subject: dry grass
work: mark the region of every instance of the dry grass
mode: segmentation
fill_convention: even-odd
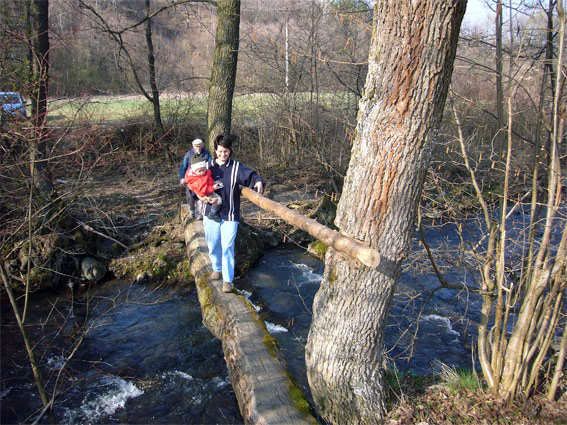
[[[409,425],[413,424],[444,425],[478,424],[489,425],[552,425],[567,424],[567,396],[556,402],[551,402],[541,396],[535,396],[523,402],[515,402],[507,404],[481,389],[472,389],[461,387],[456,390],[445,384],[429,385],[424,377],[411,376],[401,378],[401,389],[397,390],[396,401],[390,408],[384,423],[388,425]],[[406,394],[402,398],[399,394]]]

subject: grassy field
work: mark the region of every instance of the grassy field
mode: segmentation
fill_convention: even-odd
[[[48,120],[57,122],[61,121],[98,122],[121,120],[142,120],[152,118],[153,112],[151,103],[144,97],[140,95],[119,95],[115,96],[91,96],[78,98],[60,99],[49,101]],[[181,96],[165,95],[160,98],[160,105],[162,109],[162,115],[166,118],[171,115],[177,113],[193,114],[197,117],[206,113],[206,102],[204,96]]]
[[[140,95],[117,95],[115,96],[87,96],[79,98],[54,99],[49,102],[48,120],[55,123],[72,121],[85,122],[95,122],[152,119],[153,112],[151,103],[144,97]],[[206,116],[207,96],[203,94],[175,94],[169,93],[160,95],[160,103],[163,120],[175,117],[182,117],[186,119],[202,119]],[[264,93],[236,95],[233,101],[233,114],[235,118],[242,117],[254,118],[260,116],[268,105],[278,105],[282,100],[282,95]],[[353,99],[342,93],[324,93],[319,95],[319,104],[332,109],[345,105],[353,106]],[[311,100],[309,93],[295,93],[292,99],[294,103],[305,104]],[[315,101],[314,95],[311,101]]]

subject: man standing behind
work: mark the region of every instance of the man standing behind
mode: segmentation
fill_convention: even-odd
[[[205,162],[208,163],[212,160],[211,154],[205,149],[203,140],[198,138],[193,140],[192,145],[192,149],[186,153],[182,161],[179,171],[179,184],[184,186],[186,189],[186,196],[191,218],[199,218],[195,207],[198,200],[196,196],[187,186],[185,182],[185,174],[187,170],[191,165],[191,159],[195,154],[200,155]]]

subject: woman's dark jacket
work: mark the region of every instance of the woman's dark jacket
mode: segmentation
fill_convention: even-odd
[[[245,186],[251,188],[258,182],[264,182],[257,172],[251,169],[239,162],[229,158],[225,164],[219,165],[213,160],[208,163],[208,167],[211,171],[213,180],[222,182],[224,187],[215,191],[222,197],[222,205],[220,211],[220,218],[227,221],[240,221],[240,186]],[[210,207],[210,203],[203,206],[208,209],[202,212],[205,216]]]

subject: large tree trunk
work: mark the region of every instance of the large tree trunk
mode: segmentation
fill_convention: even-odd
[[[374,32],[369,54],[369,67],[364,96],[361,100],[356,137],[335,223],[343,234],[364,241],[381,252],[382,259],[378,267],[370,268],[344,257],[331,248],[327,252],[324,276],[313,305],[313,319],[306,348],[307,373],[314,400],[322,417],[334,424],[377,424],[384,414],[382,375],[383,328],[402,260],[406,252],[430,152],[426,142],[431,129],[437,125],[441,117],[451,76],[461,21],[465,10],[466,0],[424,0],[419,2],[378,0],[374,10]]]
[[[240,0],[218,0],[217,5],[217,22],[215,44],[211,78],[209,92],[207,118],[208,124],[208,145],[211,150],[215,139],[219,134],[229,133],[231,128],[232,101],[235,83],[239,42],[240,6]]]

